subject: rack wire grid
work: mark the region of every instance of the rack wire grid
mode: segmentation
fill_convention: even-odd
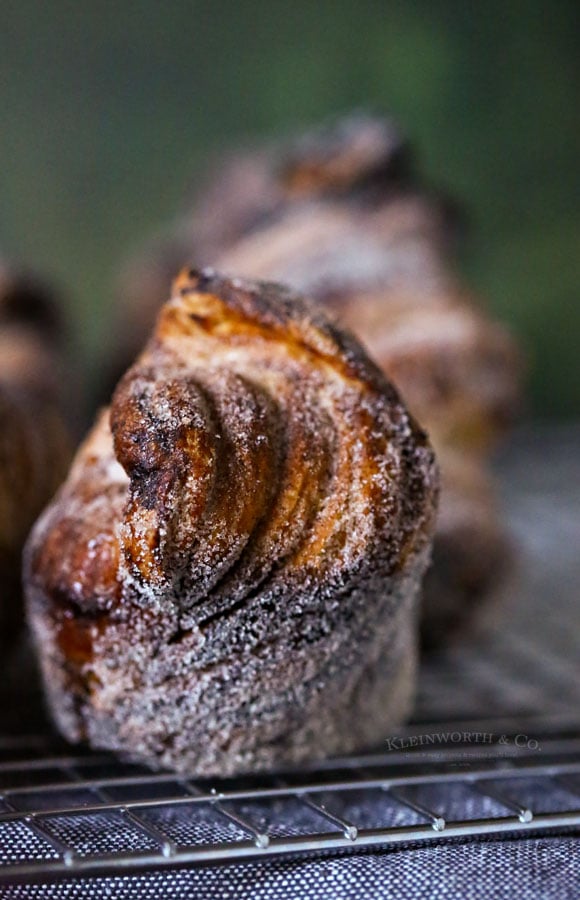
[[[539,731],[531,720],[523,720],[518,734],[502,732],[500,723],[477,723],[477,730],[453,725],[447,734],[439,727],[436,733],[446,738],[446,748],[423,752],[427,734],[411,730],[396,738],[392,752],[327,762],[290,772],[220,781],[201,781],[127,765],[105,754],[66,754],[51,751],[40,741],[29,739],[3,743],[0,776],[3,786],[0,810],[0,883],[69,875],[107,874],[197,863],[223,863],[286,854],[420,843],[444,839],[558,831],[580,827],[580,731],[563,730],[561,725]]]
[[[0,737],[0,884],[46,880],[66,875],[114,874],[184,865],[229,863],[296,853],[344,852],[397,845],[412,848],[431,842],[580,830],[580,660],[578,652],[578,606],[580,506],[576,435],[566,456],[543,463],[550,456],[540,442],[525,469],[526,489],[521,486],[521,453],[505,480],[511,525],[520,547],[520,580],[504,607],[500,625],[429,660],[422,666],[414,725],[392,737],[375,754],[316,763],[295,770],[226,780],[185,778],[133,765],[105,753],[71,750],[44,731]]]

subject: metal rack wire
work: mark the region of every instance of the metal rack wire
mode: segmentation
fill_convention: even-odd
[[[569,737],[558,732],[533,738],[531,747],[493,742],[486,745],[463,743],[428,752],[426,757],[415,749],[321,763],[302,770],[232,781],[201,782],[130,766],[103,754],[55,755],[13,758],[13,747],[0,765],[0,883],[75,874],[104,874],[197,863],[221,863],[301,852],[355,849],[449,839],[580,828],[580,730]],[[35,749],[23,742],[19,752]]]

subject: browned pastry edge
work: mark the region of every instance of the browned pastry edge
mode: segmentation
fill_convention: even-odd
[[[162,309],[153,338],[119,385],[113,400],[110,434],[106,417],[101,419],[78,454],[67,483],[35,529],[28,546],[26,572],[30,619],[38,644],[49,701],[60,730],[73,741],[81,739],[184,771],[233,771],[347,750],[376,739],[408,711],[415,664],[416,603],[420,580],[428,560],[437,488],[435,461],[428,442],[378,368],[370,362],[357,342],[307,303],[279,286],[225,279],[206,271],[184,273],[175,283],[173,299]]]

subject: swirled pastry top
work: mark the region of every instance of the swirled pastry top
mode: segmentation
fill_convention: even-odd
[[[83,612],[106,612],[130,604],[162,610],[166,604],[179,610],[182,627],[198,625],[241,604],[291,601],[316,597],[333,603],[354,586],[374,588],[428,548],[432,532],[438,480],[433,453],[426,437],[408,413],[398,395],[355,339],[303,300],[278,285],[223,279],[210,270],[184,272],[175,282],[172,299],[162,308],[152,339],[116,388],[109,417],[104,414],[78,455],[66,485],[36,532],[31,569],[34,580],[41,580],[44,594]]]

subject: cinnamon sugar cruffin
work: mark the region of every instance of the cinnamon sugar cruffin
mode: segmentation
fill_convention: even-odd
[[[48,699],[57,724],[67,738],[126,752],[132,757],[185,772],[224,773],[354,750],[378,740],[409,712],[415,671],[417,593],[430,553],[438,480],[433,451],[395,391],[353,338],[303,300],[275,284],[228,280],[208,270],[182,272],[145,349],[117,386],[110,411],[102,414],[77,456],[66,485],[34,529],[27,551],[26,576],[30,621],[36,637]]]

